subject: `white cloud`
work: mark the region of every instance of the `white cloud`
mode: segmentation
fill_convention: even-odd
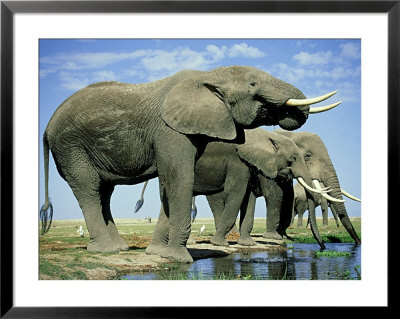
[[[213,55],[215,60],[220,60],[224,58],[225,56],[226,50],[227,52],[227,48],[228,47],[224,46],[219,47],[215,45],[208,45],[206,48],[206,49],[209,53]]]
[[[45,78],[49,73],[57,73],[61,81],[61,85],[65,88],[72,90],[90,83],[91,82],[107,80],[115,80],[124,76],[134,77],[139,77],[143,80],[150,81],[159,79],[173,74],[184,69],[188,69],[207,70],[225,58],[241,57],[254,58],[258,58],[266,55],[257,48],[252,47],[243,42],[229,47],[225,46],[208,45],[202,50],[193,50],[187,47],[180,47],[170,51],[160,49],[152,50],[137,50],[129,52],[95,52],[73,53],[60,53],[53,56],[48,56],[40,58],[40,74],[41,78]],[[131,60],[136,62],[131,65],[126,65],[124,70],[119,74],[105,70],[112,64],[123,62],[128,62]],[[80,74],[76,71],[82,72],[84,69],[85,75]]]
[[[88,78],[80,76],[80,75],[71,74],[68,72],[61,72],[60,74],[61,86],[69,90],[76,91],[90,84],[91,82]]]
[[[94,72],[93,75],[93,80],[97,82],[100,81],[115,81],[116,79],[116,78],[115,74],[111,71],[100,71],[98,72]]]
[[[108,65],[119,62],[129,59],[136,59],[146,55],[151,51],[149,50],[138,50],[133,52],[125,53],[99,52],[100,53],[79,53],[73,54],[61,53],[54,56],[50,56],[44,57],[40,59],[40,63],[44,65],[50,65],[54,67],[59,70],[72,70],[93,69],[106,67]]]
[[[229,49],[228,56],[231,57],[238,57],[257,58],[264,57],[265,53],[262,52],[257,48],[249,46],[245,43],[240,43],[242,44],[235,44]]]
[[[330,73],[332,78],[336,80],[336,79],[340,79],[350,77],[354,77],[360,74],[360,69],[358,68],[356,69],[339,67],[335,67]]]
[[[333,55],[331,51],[325,51],[327,52],[321,51],[312,54],[304,51],[293,56],[293,59],[297,61],[300,65],[306,66],[307,65],[321,65],[329,63],[332,58]]]
[[[271,70],[272,73],[279,78],[288,82],[295,84],[299,81],[306,78],[313,78],[317,81],[324,79],[331,79],[335,80],[349,78],[354,78],[360,75],[361,67],[354,68],[334,67],[331,69],[326,68],[304,67],[293,67],[288,65],[284,63],[280,63],[274,65]],[[321,85],[322,82],[315,82],[315,84]]]
[[[340,45],[341,51],[341,56],[346,57],[357,59],[361,57],[361,49],[359,44],[352,42],[344,44],[342,44]]]

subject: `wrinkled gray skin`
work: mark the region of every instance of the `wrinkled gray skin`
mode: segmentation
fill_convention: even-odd
[[[234,225],[240,209],[240,236],[237,243],[248,246],[256,244],[250,235],[253,226],[256,197],[264,196],[268,207],[272,215],[276,212],[288,215],[285,219],[290,221],[293,201],[293,178],[301,177],[311,186],[311,181],[307,168],[298,148],[290,138],[259,128],[245,131],[245,142],[241,144],[218,142],[210,142],[196,163],[195,170],[194,195],[206,195],[214,216],[216,231],[210,242],[216,245],[229,246],[225,237]],[[161,211],[151,244],[145,251],[150,254],[157,253],[152,248],[167,244],[170,224]],[[279,218],[271,219],[269,227],[271,233],[264,233],[265,237],[283,238],[276,232],[286,229],[288,225],[280,227]],[[314,201],[313,197],[309,195],[310,200]]]
[[[294,223],[294,218],[297,214],[298,218],[297,223],[297,228],[303,228],[303,216],[306,210],[308,210],[308,204],[305,188],[298,183],[294,185],[294,201],[291,225]],[[332,206],[332,202],[328,200],[322,196],[315,196],[316,201],[315,202],[315,207],[321,206],[323,221],[323,225],[326,226],[328,225],[328,207],[330,208],[334,217],[337,227],[339,227],[339,221],[336,212]],[[322,183],[320,183],[323,188],[326,186]]]
[[[45,168],[45,197],[44,211],[51,205],[48,199],[48,167],[49,149],[51,150],[59,173],[69,184],[83,212],[90,237],[87,250],[101,252],[116,252],[129,248],[119,235],[110,211],[110,198],[115,186],[119,184],[136,184],[159,176],[160,197],[171,225],[168,244],[153,248],[160,256],[191,263],[192,259],[185,246],[190,233],[190,211],[194,179],[194,165],[209,141],[217,139],[241,143],[243,138],[243,128],[253,128],[263,125],[277,125],[290,131],[302,126],[308,118],[309,106],[289,107],[284,104],[289,98],[302,99],[306,98],[298,89],[262,71],[251,67],[232,66],[219,68],[209,71],[184,71],[158,81],[138,85],[115,82],[103,82],[90,85],[72,95],[59,106],[49,122],[43,137]]]
[[[316,179],[321,182],[330,189],[329,195],[338,199],[343,199],[340,184],[334,167],[331,160],[327,149],[320,137],[316,134],[308,132],[290,132],[278,130],[276,132],[291,138],[299,148],[307,166],[311,177],[311,179]],[[345,203],[331,202],[331,207],[336,213],[345,229],[357,244],[361,244],[361,241],[354,229],[346,210]]]

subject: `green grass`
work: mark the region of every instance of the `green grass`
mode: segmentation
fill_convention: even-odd
[[[338,270],[332,273],[327,273],[332,276],[333,279],[342,280],[361,280],[361,273],[360,266],[358,265],[354,267],[354,272],[355,270],[356,277],[352,276],[350,270]]]
[[[320,257],[350,257],[351,255],[351,253],[347,252],[328,251],[317,251],[316,253],[315,251],[315,256]]]

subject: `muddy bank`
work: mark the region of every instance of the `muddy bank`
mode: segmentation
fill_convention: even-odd
[[[44,280],[59,279],[106,280],[117,279],[123,275],[135,272],[152,272],[164,269],[176,263],[174,261],[154,255],[147,255],[145,252],[146,242],[151,240],[143,240],[142,237],[140,243],[134,243],[130,242],[130,250],[113,254],[88,253],[85,245],[77,245],[71,246],[63,245],[56,247],[51,247],[48,244],[43,247],[48,253],[43,252],[40,257],[41,259],[41,266],[47,265],[55,271],[50,272],[42,267],[40,274],[40,279]],[[210,236],[196,237],[192,238],[191,243],[187,245],[189,252],[195,260],[213,257],[219,257],[238,252],[246,252],[286,250],[286,246],[283,241],[275,240],[266,240],[260,235],[253,235],[256,245],[247,247],[238,245],[234,236],[228,237],[229,247],[216,246],[210,243]]]

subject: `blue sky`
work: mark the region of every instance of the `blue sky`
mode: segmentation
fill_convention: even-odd
[[[74,92],[89,84],[100,81],[111,80],[133,83],[143,83],[156,80],[173,74],[184,69],[209,70],[220,66],[237,65],[247,65],[256,67],[296,86],[309,98],[337,90],[337,94],[327,101],[331,103],[341,100],[342,104],[330,112],[311,115],[308,120],[298,131],[307,131],[317,133],[325,143],[337,172],[342,188],[356,196],[361,198],[361,42],[357,39],[220,39],[148,39],[72,40],[41,39],[39,43],[39,60],[40,81],[39,110],[40,122],[38,139],[40,147],[40,205],[44,204],[44,180],[42,135],[50,118],[59,105]],[[158,191],[158,179],[152,179],[146,191],[145,204],[137,214],[133,213],[136,202],[140,196],[142,184],[130,186],[117,186],[111,200],[111,208],[114,218],[143,218],[147,216],[158,217],[160,206]],[[80,208],[68,185],[59,175],[51,156],[50,163],[49,193],[54,207],[54,219],[76,219],[83,218]],[[198,209],[198,217],[212,217],[211,211],[204,196],[199,196],[196,201]],[[348,199],[345,204],[350,216],[361,216],[361,204]],[[258,198],[256,208],[256,217],[265,217],[265,199]],[[274,127],[263,127],[268,130],[274,130]],[[320,216],[320,208],[316,212]]]

